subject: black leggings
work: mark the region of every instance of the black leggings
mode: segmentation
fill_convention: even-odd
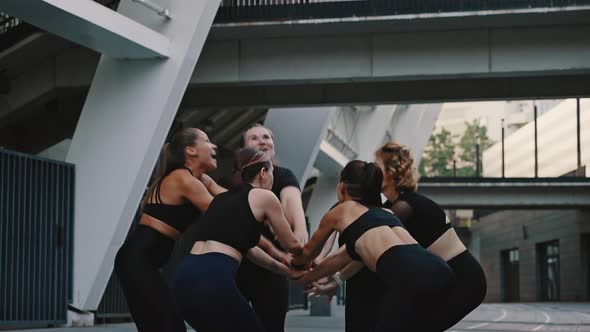
[[[159,268],[166,263],[174,245],[174,241],[151,228],[143,225],[138,225],[136,229],[132,232],[118,252],[115,261],[115,272],[119,279],[128,304],[131,315],[139,332],[163,332],[185,332],[187,328],[175,309],[169,288],[159,272]]]
[[[368,268],[364,267],[346,282],[345,321],[345,332],[374,332],[376,321],[379,316],[379,312],[384,291],[385,285],[377,276],[374,272],[371,272]]]
[[[456,283],[447,299],[443,302],[438,310],[435,310],[434,315],[428,319],[429,325],[429,331],[444,331],[452,327],[483,302],[487,290],[487,286],[485,274],[477,260],[466,250],[462,253],[447,262],[455,274]]]
[[[174,273],[172,285],[174,298],[183,318],[198,332],[219,332],[240,331],[263,332],[264,330],[257,316],[237,287],[235,280],[236,271],[239,264],[231,257],[221,253],[207,253],[199,255],[191,254],[182,260]]]
[[[256,265],[247,259],[244,259],[238,271],[237,282],[239,289],[250,303],[258,316],[264,327],[266,332],[284,332],[285,320],[286,314],[288,310],[289,292],[289,284],[287,278],[260,267]]]
[[[426,316],[446,298],[454,282],[454,278],[452,270],[441,258],[430,253],[417,244],[412,245],[399,245],[391,247],[380,256],[376,265],[376,274],[385,284],[387,288],[383,297],[375,331],[428,331],[423,327]]]

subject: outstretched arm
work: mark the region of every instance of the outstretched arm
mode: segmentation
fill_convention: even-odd
[[[303,268],[309,264],[314,258],[318,256],[330,236],[334,230],[334,226],[337,216],[334,209],[325,214],[320,222],[319,226],[315,233],[312,236],[309,242],[305,245],[301,254],[293,258],[291,265],[297,268]]]
[[[306,244],[308,240],[308,233],[306,225],[305,216],[299,188],[293,186],[289,186],[282,189],[280,193],[280,200],[285,215],[296,237],[302,244]]]
[[[295,271],[288,268],[287,266],[276,260],[266,253],[265,251],[258,247],[253,247],[248,251],[247,255],[248,259],[249,259],[257,265],[278,274],[288,277],[292,279],[297,279],[305,272],[301,271]]]
[[[215,196],[226,191],[227,191],[227,189],[217,184],[211,177],[206,174],[202,174],[201,179],[201,181],[211,195]]]
[[[334,255],[329,256],[325,259],[317,266],[309,272],[302,277],[301,282],[304,284],[309,284],[315,281],[327,276],[331,276],[335,273],[343,268],[348,264],[352,262],[352,258],[348,254],[346,251],[346,246],[342,246]]]
[[[290,264],[290,255],[282,251],[275,247],[271,241],[265,237],[261,235],[259,241],[257,245],[259,247],[263,250],[269,255],[276,260],[286,265]]]
[[[261,196],[264,201],[264,214],[282,247],[290,253],[296,254],[300,254],[302,249],[302,245],[295,236],[283,212],[279,199],[270,191],[265,190],[261,190],[256,193]]]
[[[323,249],[322,250],[318,256],[314,259],[314,263],[315,265],[319,265],[329,254],[332,250],[335,240],[336,240],[337,232],[332,232],[332,233],[324,245]]]

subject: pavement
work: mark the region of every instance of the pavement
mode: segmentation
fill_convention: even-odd
[[[509,331],[513,332],[530,331],[577,332],[590,332],[590,303],[500,303],[496,304],[483,304],[449,331],[476,331],[481,332],[496,331]],[[332,317],[312,317],[306,310],[294,310],[289,312],[286,324],[286,332],[344,332],[344,306],[333,306]],[[110,324],[91,327],[40,329],[31,329],[26,332],[131,332],[136,331],[135,326],[129,322],[125,324]]]

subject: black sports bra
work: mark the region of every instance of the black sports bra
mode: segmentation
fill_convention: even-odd
[[[146,202],[142,212],[165,223],[182,233],[186,230],[191,223],[200,215],[200,210],[189,202],[177,205],[167,204],[163,203],[160,194],[160,189],[163,178],[155,185],[153,196],[155,202],[150,203]],[[182,167],[188,170],[192,174],[191,170],[185,167]]]
[[[201,218],[197,227],[197,234],[196,241],[204,241],[211,240],[223,243],[232,247],[244,254],[251,248],[257,245],[265,223],[257,221],[252,211],[248,200],[249,192],[254,188],[249,185],[245,185],[240,189],[227,191],[216,196],[211,203],[208,209]]]
[[[358,260],[363,260],[356,252],[355,245],[358,239],[367,231],[374,228],[383,226],[396,227],[396,226],[403,227],[403,225],[399,219],[395,215],[380,208],[372,207],[360,216],[345,229],[342,232],[339,241],[341,243],[346,243],[347,251],[351,258]]]

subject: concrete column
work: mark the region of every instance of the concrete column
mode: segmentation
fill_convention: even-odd
[[[330,115],[337,108],[331,107],[313,107],[309,108],[282,108],[269,110],[265,121],[265,125],[272,130],[275,141],[275,148],[279,165],[286,167],[293,171],[302,186],[304,185],[315,161],[320,148],[320,144],[326,135]]]
[[[306,215],[308,216],[310,225],[310,234],[316,231],[323,216],[329,209],[338,200],[336,192],[336,188],[339,179],[336,175],[320,174],[316,183],[306,210]]]
[[[374,152],[380,147],[391,124],[391,122],[396,106],[388,105],[384,105],[380,106],[377,106],[375,110],[362,115],[357,126],[359,145],[358,159],[366,161],[373,161],[374,157]]]
[[[403,109],[398,107],[393,116],[391,132],[393,140],[400,142],[402,144],[410,147],[414,158],[414,163],[417,168],[420,163],[422,154],[431,135],[435,123],[442,108],[442,104],[416,104]]]
[[[74,282],[73,306],[85,310],[96,310],[112,270],[115,255],[125,237],[163,142],[169,129],[211,26],[220,1],[164,0],[174,19],[168,20],[129,0],[122,0],[118,12],[160,33],[170,40],[170,55],[168,59],[138,60],[123,60],[102,56],[100,61],[73,137],[67,161],[76,164],[76,188]]]

